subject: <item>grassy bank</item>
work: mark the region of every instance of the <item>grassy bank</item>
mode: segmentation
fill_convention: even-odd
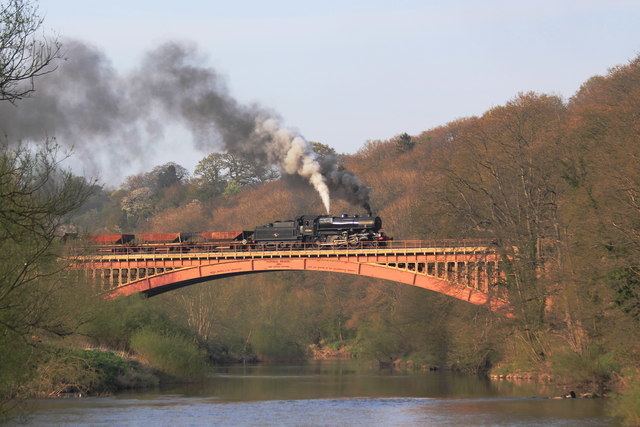
[[[105,350],[64,348],[49,347],[41,351],[41,359],[37,364],[33,377],[20,387],[18,392],[21,398],[45,398],[71,396],[103,395],[126,389],[140,389],[154,387],[158,385],[162,376],[162,372],[125,354]]]

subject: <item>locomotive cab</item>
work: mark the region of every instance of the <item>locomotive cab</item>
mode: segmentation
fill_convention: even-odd
[[[316,216],[305,215],[298,218],[299,228],[300,232],[301,240],[305,242],[311,242],[316,240],[315,236],[317,235],[317,225]]]

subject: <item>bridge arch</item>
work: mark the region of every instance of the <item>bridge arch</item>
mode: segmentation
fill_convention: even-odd
[[[151,296],[189,285],[234,276],[279,271],[311,271],[347,274],[386,280],[416,287],[446,295],[476,305],[486,305],[490,310],[511,317],[511,310],[507,301],[492,297],[488,294],[472,287],[464,286],[442,278],[427,275],[405,269],[394,268],[384,264],[356,262],[334,258],[274,258],[272,259],[246,259],[225,261],[179,268],[131,281],[108,292],[106,297],[110,299],[140,293]]]

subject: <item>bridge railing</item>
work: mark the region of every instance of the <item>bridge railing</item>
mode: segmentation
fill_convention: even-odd
[[[184,254],[193,253],[266,252],[277,251],[282,252],[313,251],[321,253],[333,250],[345,251],[373,249],[397,250],[421,248],[444,249],[466,248],[471,251],[484,249],[496,246],[496,241],[489,239],[432,239],[428,240],[410,240],[362,241],[355,244],[342,244],[338,245],[290,242],[279,244],[272,244],[231,242],[219,243],[191,243],[187,242],[164,244],[125,244],[103,245],[79,244],[68,248],[68,253],[73,256],[84,255],[105,255],[112,254],[125,255],[148,254]]]

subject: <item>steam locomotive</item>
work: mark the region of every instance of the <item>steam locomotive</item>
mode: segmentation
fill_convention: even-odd
[[[252,235],[252,241],[256,243],[291,243],[295,242],[306,243],[314,243],[320,245],[354,245],[363,242],[379,242],[389,240],[382,230],[382,221],[380,217],[365,216],[361,217],[357,215],[351,216],[344,214],[339,217],[327,216],[301,216],[294,220],[286,221],[279,221],[256,227]]]
[[[261,249],[296,248],[307,246],[317,247],[384,246],[386,241],[393,240],[382,231],[382,221],[380,217],[341,214],[341,216],[317,215],[303,215],[293,220],[277,221],[256,227],[252,230],[244,231],[213,231],[194,233],[150,233],[128,234],[102,234],[89,236],[89,241],[94,245],[99,247],[98,252],[189,252],[201,250],[212,251]]]

